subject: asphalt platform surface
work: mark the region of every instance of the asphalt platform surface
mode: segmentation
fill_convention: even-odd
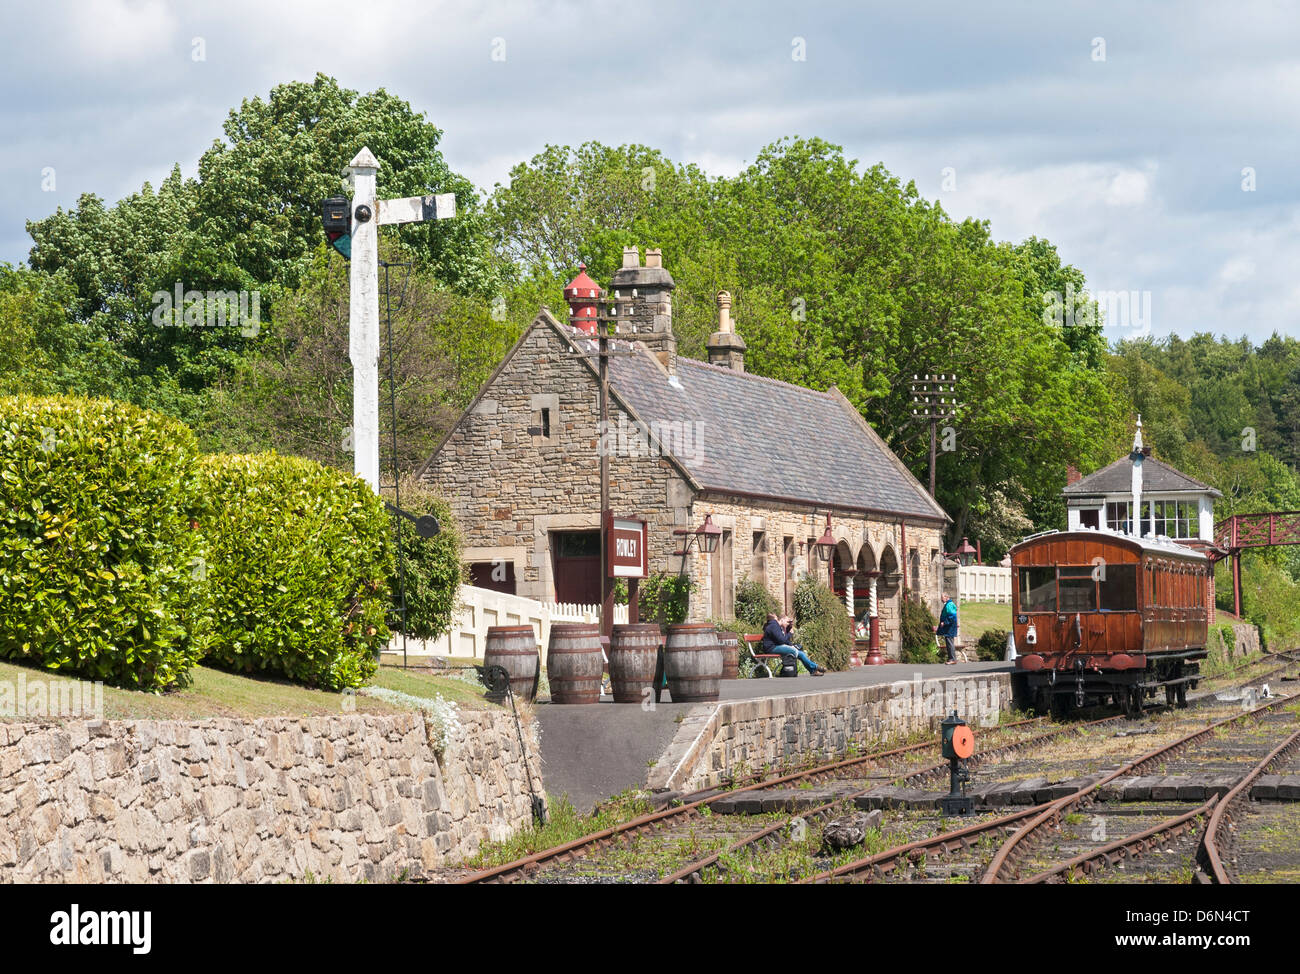
[[[616,704],[607,696],[595,705],[557,705],[541,699],[534,710],[541,726],[542,769],[546,790],[555,799],[565,795],[580,812],[590,812],[598,802],[628,789],[644,787],[651,764],[663,754],[678,730],[677,716],[703,704],[671,704],[671,694],[665,689],[661,702],[651,711],[638,704]],[[942,678],[956,675],[1010,672],[1014,665],[998,661],[941,665],[890,664],[857,668],[816,678],[801,670],[798,678],[739,679],[722,681],[720,700],[732,700],[795,695],[910,680]]]

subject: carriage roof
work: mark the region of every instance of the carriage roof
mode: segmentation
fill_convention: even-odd
[[[1008,553],[1011,554],[1046,540],[1061,540],[1067,537],[1096,542],[1124,544],[1145,553],[1155,555],[1172,555],[1206,562],[1209,558],[1202,552],[1164,536],[1138,538],[1132,535],[1103,528],[1082,527],[1072,531],[1049,530],[1025,537],[1010,548]]]

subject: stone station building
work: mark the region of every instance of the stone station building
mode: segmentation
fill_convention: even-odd
[[[672,327],[672,279],[658,251],[628,247],[611,283],[619,324],[609,347],[609,423],[601,430],[595,318],[600,287],[583,272],[564,290],[570,313],[564,324],[543,308],[418,473],[419,479],[447,498],[464,532],[473,584],[548,601],[599,603],[600,450],[610,456],[610,504],[615,515],[647,520],[649,570],[688,575],[695,581],[689,618],[733,616],[736,584],[747,576],[764,584],[789,610],[796,581],[806,572],[821,572],[859,616],[867,605],[869,584],[876,584],[883,647],[897,651],[900,602],[909,588],[938,609],[945,513],[837,388],[819,392],[744,372],[745,344],[730,320],[730,295],[720,292],[718,328],[708,342],[709,362],[679,357]],[[693,543],[683,556],[680,529],[695,532],[707,519],[722,532],[716,552],[704,553]],[[836,544],[831,558],[823,562],[813,545],[828,528]]]

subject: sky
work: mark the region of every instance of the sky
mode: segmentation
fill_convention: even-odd
[[[24,226],[89,192],[111,201],[164,178],[176,162],[191,177],[230,109],[280,83],[327,74],[358,91],[382,88],[406,100],[444,131],[441,149],[450,166],[487,191],[548,144],[641,142],[716,175],[733,175],[782,136],[818,136],[839,145],[864,167],[879,162],[956,217],[987,220],[996,239],[1048,238],[1110,308],[1107,338],[1207,332],[1261,341],[1274,331],[1300,337],[1300,126],[1300,9],[1281,2],[891,3],[515,2],[442,3],[110,0],[45,0],[39,5],[0,0],[0,23],[12,43],[0,71],[5,152],[0,157],[0,262],[22,262],[31,244]]]

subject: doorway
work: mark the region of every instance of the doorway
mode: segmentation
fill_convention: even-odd
[[[601,602],[600,567],[600,531],[551,532],[552,559],[556,601],[589,605]]]

